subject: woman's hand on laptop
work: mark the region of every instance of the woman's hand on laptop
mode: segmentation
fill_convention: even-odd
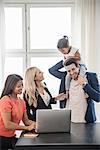
[[[27,126],[27,130],[30,131],[36,128],[36,122],[33,121],[33,123],[31,125]]]
[[[55,100],[60,100],[60,101],[65,99],[66,98],[66,94],[64,93],[60,93],[59,95],[55,97]]]

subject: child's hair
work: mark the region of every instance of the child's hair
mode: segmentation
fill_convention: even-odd
[[[6,79],[3,91],[2,91],[1,95],[0,99],[1,98],[6,95],[12,94],[12,93],[14,89],[14,88],[19,80],[23,80],[23,78],[19,75],[15,74],[12,74],[8,75],[8,77]]]
[[[59,49],[65,48],[69,47],[69,41],[68,36],[63,36],[63,38],[58,40],[57,47]]]

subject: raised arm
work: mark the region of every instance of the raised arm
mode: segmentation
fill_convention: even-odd
[[[67,74],[67,72],[65,71],[60,71],[60,68],[61,70],[64,66],[63,65],[63,60],[62,60],[50,68],[49,69],[49,73],[56,77],[60,79],[63,78],[61,77]]]
[[[59,89],[59,93],[64,93],[65,91],[65,78],[67,74],[67,72],[65,71],[60,71],[60,68],[61,70],[64,66],[63,65],[63,60],[59,62],[49,69],[49,73],[61,80],[60,86]],[[62,101],[60,101],[60,108],[64,108],[66,105],[66,99]]]

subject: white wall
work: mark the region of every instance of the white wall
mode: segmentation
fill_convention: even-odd
[[[100,84],[100,0],[96,0],[96,22],[95,27],[96,33],[95,38],[96,42],[95,40],[96,44],[95,48],[96,56],[95,60],[96,66],[95,71],[98,73],[99,81]],[[100,123],[100,103],[95,103],[97,117],[97,121],[99,121]]]
[[[96,67],[96,71],[99,75],[100,78],[100,0],[96,0],[96,22],[95,26],[96,32],[95,38],[96,40],[96,49],[95,47],[96,53],[96,60],[95,58],[97,66]]]

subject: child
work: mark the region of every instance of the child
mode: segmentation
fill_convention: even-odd
[[[67,36],[62,37],[64,38],[58,40],[58,42],[57,47],[59,51],[63,54],[65,60],[71,57],[73,57],[79,62],[80,66],[80,74],[78,75],[85,76],[86,70],[86,68],[84,64],[82,64],[82,62],[80,54],[78,49],[71,46],[69,46],[69,41]],[[68,98],[68,93],[70,86],[70,81],[71,79],[67,74],[66,79],[65,85],[66,91],[66,98]]]

